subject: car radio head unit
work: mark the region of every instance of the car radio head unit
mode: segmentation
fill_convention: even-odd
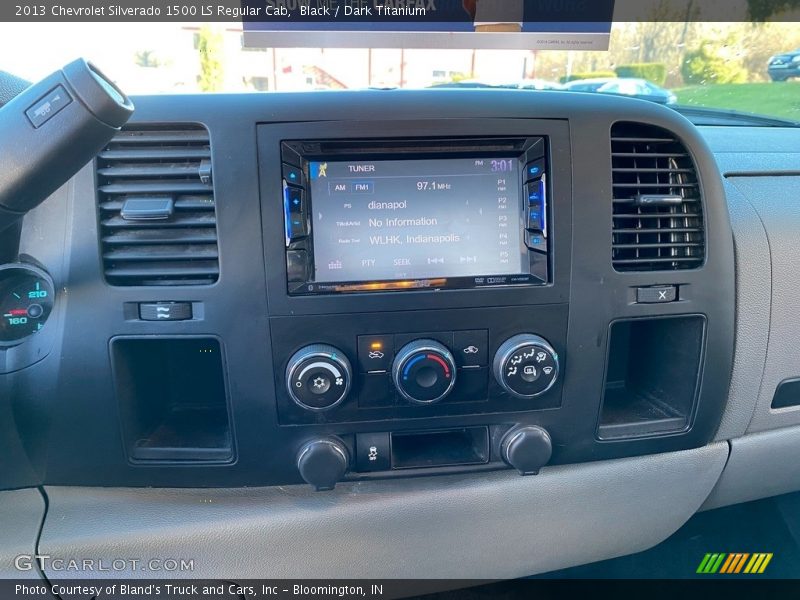
[[[282,147],[288,293],[292,295],[449,288],[454,289],[516,285],[540,285],[548,283],[548,251],[547,163],[545,138],[428,140],[371,140],[360,142],[284,141]]]

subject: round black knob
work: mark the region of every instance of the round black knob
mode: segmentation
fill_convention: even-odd
[[[395,357],[392,368],[393,380],[400,394],[407,400],[416,404],[430,404],[440,401],[450,393],[455,383],[456,377],[455,361],[450,351],[441,343],[428,339],[421,339],[409,343],[402,347]]]
[[[501,454],[504,461],[509,465],[515,468],[523,475],[537,474],[541,468],[550,460],[552,453],[552,444],[550,436],[546,430],[538,426],[520,426],[512,429],[505,435],[501,443]]]
[[[297,467],[303,479],[318,491],[333,489],[338,481],[342,480],[348,469],[350,460],[347,448],[338,438],[330,437],[307,442],[300,450],[297,456]]]
[[[532,334],[520,334],[509,339],[500,346],[495,356],[493,365],[495,377],[499,384],[510,394],[518,398],[529,399],[537,396],[549,390],[556,382],[559,370],[559,363],[558,356],[550,344],[542,337]]]
[[[345,399],[350,389],[352,380],[352,369],[346,356],[334,347],[321,344],[314,344],[301,349],[290,358],[286,370],[286,383],[288,392],[293,401],[303,408],[312,411],[324,411],[335,407]]]

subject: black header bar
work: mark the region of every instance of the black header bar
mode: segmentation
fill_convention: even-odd
[[[438,23],[505,22],[511,20],[532,23],[607,23],[612,20],[618,22],[746,22],[753,21],[800,22],[800,2],[795,0],[507,0],[480,5],[483,0],[117,0],[13,0],[0,3],[0,19],[4,22],[236,22],[265,23],[260,29],[269,29],[268,24],[280,25],[310,23],[330,23],[332,29],[346,29],[346,23],[393,23],[406,30],[416,30],[411,26]]]

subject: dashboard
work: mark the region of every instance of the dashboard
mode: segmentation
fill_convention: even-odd
[[[460,547],[500,526],[507,543],[495,562],[463,557],[479,576],[517,576],[606,557],[647,547],[670,534],[711,496],[738,438],[745,437],[759,392],[770,396],[795,370],[785,364],[770,391],[760,391],[771,317],[757,309],[772,294],[762,266],[773,261],[756,208],[751,183],[775,179],[752,171],[774,169],[766,152],[756,164],[735,149],[733,128],[698,128],[670,109],[637,100],[560,92],[428,90],[133,98],[137,113],[96,158],[25,220],[18,260],[0,268],[0,380],[4,461],[0,479],[3,489],[43,486],[51,498],[41,544],[53,550],[72,546],[86,492],[163,550],[166,543],[139,521],[151,510],[177,511],[204,496],[218,503],[208,516],[234,539],[241,523],[255,519],[285,545],[288,558],[267,550],[278,573],[297,575],[301,542],[291,540],[296,507],[312,521],[296,526],[320,528],[323,548],[345,534],[356,544],[354,512],[396,534],[414,517],[424,530],[452,503],[449,538],[410,543],[401,556],[451,542]],[[410,559],[403,568],[418,576],[466,576],[453,561],[424,567]],[[331,572],[375,576],[389,573],[389,556],[370,568],[331,561]],[[527,536],[537,529],[550,533],[568,520],[551,557]],[[743,305],[764,322],[743,356]],[[716,490],[716,506],[749,496],[734,475],[728,492]],[[252,575],[249,566],[222,561],[207,574]],[[796,163],[783,165],[780,180],[797,188]],[[590,513],[589,506],[608,519],[608,526],[589,527]],[[542,507],[540,515],[523,517],[532,498]],[[205,518],[193,513],[201,548]],[[512,533],[498,511],[523,524]],[[788,149],[794,132],[775,131]],[[758,374],[747,370],[748,360],[761,360]]]

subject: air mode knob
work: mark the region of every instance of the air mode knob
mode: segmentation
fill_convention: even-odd
[[[441,343],[428,339],[420,339],[409,343],[402,347],[396,355],[392,369],[393,380],[400,394],[408,401],[417,404],[432,404],[443,399],[452,391],[456,378],[456,369],[454,357],[448,349]]]
[[[550,460],[552,453],[552,444],[550,436],[546,430],[538,426],[519,426],[510,430],[504,437],[501,443],[501,454],[504,461],[509,465],[515,468],[523,475],[537,474],[541,468]]]
[[[332,436],[308,442],[300,450],[297,456],[297,467],[303,479],[318,491],[329,490],[334,488],[337,482],[341,480],[347,472],[350,461],[348,450],[342,441]]]
[[[493,364],[494,375],[499,384],[510,394],[518,398],[531,399],[549,390],[556,382],[559,370],[559,363],[558,356],[550,344],[542,337],[532,334],[520,334],[509,339],[498,348]]]
[[[293,401],[303,408],[312,411],[324,411],[335,407],[345,399],[350,389],[352,381],[352,369],[346,356],[336,348],[328,345],[314,344],[301,349],[290,358],[286,370],[286,380],[287,390]]]

